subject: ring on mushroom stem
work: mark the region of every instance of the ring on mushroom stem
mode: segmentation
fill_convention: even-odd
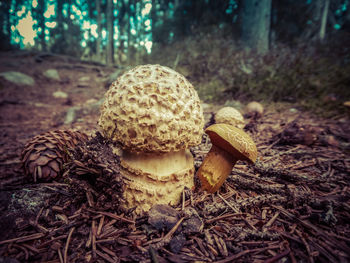
[[[233,167],[238,160],[244,160],[253,163],[257,160],[257,149],[255,144],[249,135],[242,130],[231,125],[225,124],[215,124],[208,127],[205,131],[209,136],[213,146],[212,147],[205,158],[197,173],[198,178],[201,180],[202,185],[202,189],[212,193],[216,192],[224,182],[232,170]]]

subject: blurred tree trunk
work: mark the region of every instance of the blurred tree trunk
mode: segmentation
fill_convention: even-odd
[[[325,37],[326,33],[327,20],[329,8],[330,0],[327,0],[323,1],[319,0],[319,2],[324,2],[322,15],[321,20],[319,35],[320,42],[321,41],[323,41]]]
[[[127,9],[127,42],[127,53],[129,63],[131,60],[131,28],[131,24],[130,17],[132,16],[131,13],[132,13],[131,8],[132,0],[128,0]]]
[[[57,0],[56,11],[57,18],[56,19],[57,24],[57,28],[58,34],[63,38],[61,39],[65,39],[64,36],[64,25],[63,8],[64,0]]]
[[[11,31],[10,11],[11,7],[11,1],[7,0],[9,1],[2,1],[0,5],[0,29],[1,27],[0,36],[1,39],[0,44],[0,48],[5,50],[10,49],[11,45],[10,46],[12,32]]]
[[[256,50],[260,54],[265,54],[269,49],[269,36],[270,30],[271,8],[271,0],[246,0],[242,2],[243,6],[242,11],[242,39],[244,44],[249,48]]]
[[[117,20],[117,25],[119,33],[118,35],[119,41],[119,45],[118,49],[115,53],[117,54],[117,64],[121,64],[126,61],[125,60],[125,40],[123,36],[125,36],[125,28],[126,20],[130,18],[128,18],[127,10],[129,3],[124,1],[126,0],[120,0],[122,1],[117,1],[117,5],[118,13],[116,20]]]
[[[95,3],[96,3],[97,17],[97,31],[96,48],[96,56],[98,61],[100,61],[101,57],[101,41],[102,33],[101,16],[101,5],[100,0],[96,0]]]
[[[114,62],[114,11],[113,0],[107,0],[107,11],[106,9],[107,17],[107,30],[108,34],[107,51],[107,57],[106,59],[107,65],[112,65]]]
[[[311,3],[310,8],[310,19],[307,21],[311,21],[313,22],[308,25],[307,24],[305,31],[302,36],[304,39],[309,40],[323,41],[325,37],[329,11],[330,0],[316,0]]]
[[[66,0],[63,2],[68,3],[67,13],[67,17],[65,20],[67,24],[67,28],[64,33],[65,34],[64,38],[68,46],[72,47],[74,42],[74,38],[77,37],[74,35],[73,22],[71,18],[72,12],[72,0]],[[77,48],[76,46],[75,48]]]
[[[47,47],[45,37],[45,28],[46,30],[45,22],[45,18],[43,15],[46,10],[45,5],[46,5],[45,0],[38,0],[38,4],[36,10],[35,8],[35,13],[33,13],[33,17],[38,21],[38,28],[42,29],[40,30],[42,31],[38,32],[39,41],[41,48],[42,51],[46,51],[47,49]]]
[[[156,8],[157,2],[156,0],[152,0],[151,5],[152,3],[151,14],[150,12],[151,16],[151,29],[152,39],[157,39],[155,38],[156,26],[156,21],[157,15]]]

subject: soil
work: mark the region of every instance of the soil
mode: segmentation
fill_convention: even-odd
[[[350,115],[335,116],[331,119],[325,119],[303,111],[296,105],[267,105],[263,116],[247,116],[245,129],[256,142],[259,153],[258,161],[254,166],[240,161],[217,194],[207,194],[198,189],[185,191],[183,201],[177,208],[171,226],[162,229],[153,227],[154,216],[147,213],[140,216],[133,215],[132,211],[123,211],[106,204],[114,202],[102,188],[103,182],[93,185],[88,179],[82,191],[72,191],[68,182],[59,182],[32,184],[23,174],[19,157],[26,141],[38,134],[55,129],[76,129],[95,137],[99,114],[98,103],[106,92],[111,74],[123,70],[80,61],[69,57],[23,51],[0,53],[0,72],[17,71],[33,77],[36,83],[32,86],[14,84],[0,77],[0,212],[0,260],[18,260],[22,262],[84,262],[207,262],[211,261],[222,262],[278,262],[284,258],[287,262],[350,262],[350,158]],[[202,144],[191,149],[197,170],[212,144],[204,135]],[[100,176],[106,173],[102,164],[85,161],[83,145],[74,157],[77,161],[89,163],[84,169],[93,174],[97,167],[102,167],[98,172]],[[222,106],[206,104],[205,111],[207,126],[212,120],[212,114]],[[59,72],[60,80],[49,79],[42,74],[48,69],[55,69]],[[68,94],[68,98],[56,98],[52,95],[58,90]],[[67,114],[73,109],[75,115],[71,121],[67,122]],[[69,173],[77,174],[76,166],[70,165]],[[97,159],[98,154],[92,154],[88,159]],[[72,176],[73,180],[85,180]],[[102,158],[99,163],[108,160]]]

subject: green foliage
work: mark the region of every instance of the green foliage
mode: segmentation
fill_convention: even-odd
[[[209,102],[227,101],[231,99],[245,101],[253,100],[262,101],[267,103],[280,101],[291,102],[319,112],[335,110],[343,110],[342,103],[350,98],[350,60],[343,52],[346,48],[341,41],[339,46],[319,46],[315,44],[309,47],[301,45],[293,48],[283,45],[275,46],[266,56],[260,56],[250,51],[242,51],[232,40],[225,38],[221,30],[212,30],[211,33],[199,34],[168,46],[162,46],[159,55],[156,50],[152,57],[152,61],[174,67],[175,61],[179,61],[176,65],[176,69],[190,79],[195,86],[202,100]],[[207,28],[199,32],[208,32]],[[160,54],[167,54],[166,58]]]

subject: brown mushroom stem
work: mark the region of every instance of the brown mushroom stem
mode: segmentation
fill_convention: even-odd
[[[198,171],[197,170],[197,175],[202,183],[202,189],[212,193],[216,192],[227,178],[238,159],[234,156],[226,151],[214,145],[213,145],[211,149],[208,153]]]

